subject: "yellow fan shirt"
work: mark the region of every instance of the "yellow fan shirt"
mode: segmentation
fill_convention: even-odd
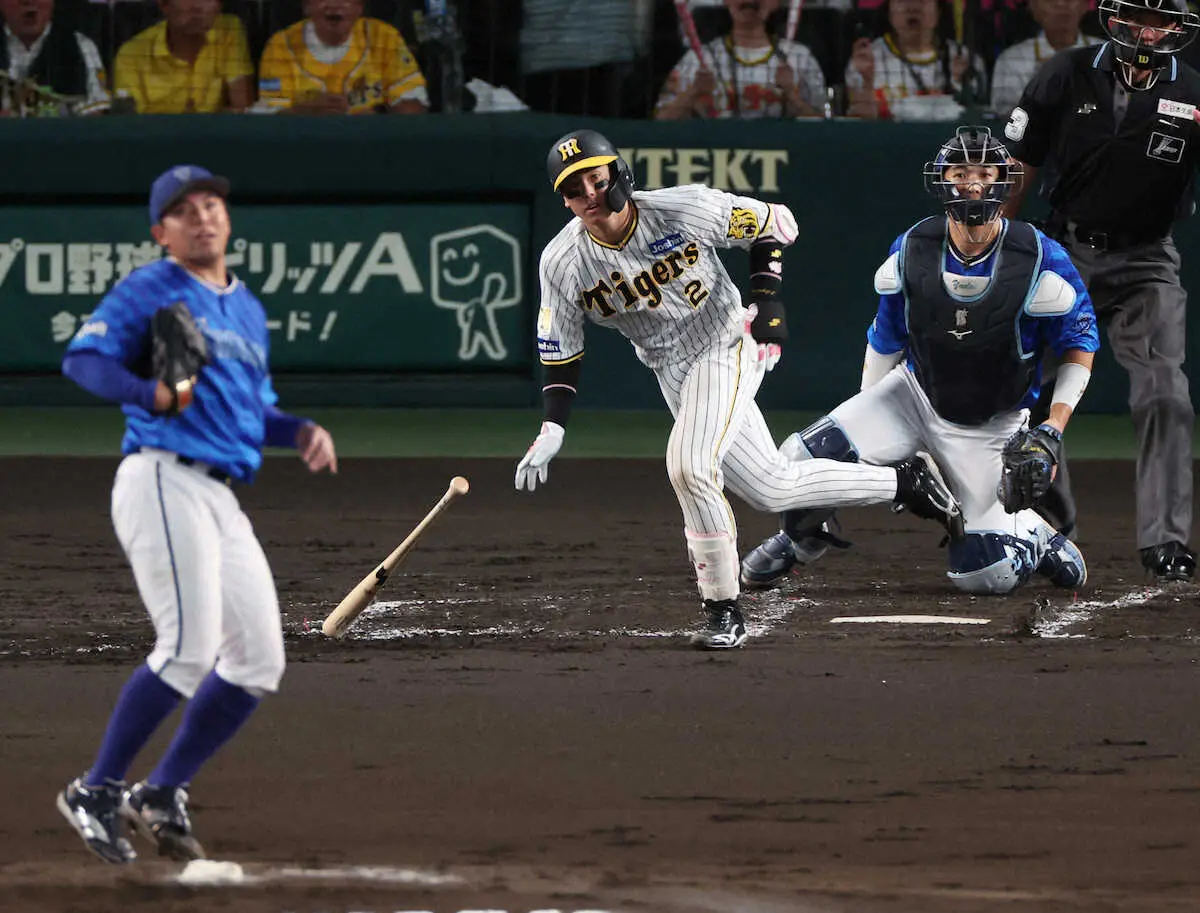
[[[424,101],[425,80],[398,29],[378,19],[363,17],[355,21],[345,54],[335,63],[322,63],[313,56],[305,39],[305,28],[309,20],[302,20],[272,36],[264,49],[259,69],[259,98],[263,106],[284,108],[322,94],[341,94],[347,97],[351,114],[369,113],[382,106],[390,106],[408,96]]]
[[[114,63],[114,94],[132,96],[140,114],[213,113],[223,108],[225,86],[238,79],[255,75],[243,25],[236,15],[221,14],[208,34],[206,43],[194,63],[189,63],[172,55],[168,47],[165,21],[159,22],[131,38],[120,47]]]

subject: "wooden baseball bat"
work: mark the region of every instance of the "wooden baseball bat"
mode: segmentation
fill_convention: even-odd
[[[339,604],[325,619],[322,626],[322,632],[329,637],[339,638],[344,635],[353,622],[370,603],[391,572],[411,549],[419,537],[428,526],[456,497],[466,494],[469,490],[469,482],[463,477],[457,476],[452,479],[446,492],[407,537],[373,570],[364,577],[343,599]]]

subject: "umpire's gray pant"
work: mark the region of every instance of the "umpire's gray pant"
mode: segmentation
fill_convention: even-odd
[[[1174,540],[1187,544],[1191,539],[1193,494],[1192,441],[1195,414],[1182,365],[1185,357],[1186,293],[1180,282],[1180,256],[1171,237],[1123,250],[1102,252],[1073,239],[1065,244],[1089,291],[1098,318],[1107,325],[1107,335],[1117,362],[1129,373],[1130,407],[1139,443],[1136,486],[1138,548],[1146,548]]]

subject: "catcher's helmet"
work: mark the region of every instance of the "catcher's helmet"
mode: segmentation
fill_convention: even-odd
[[[1167,66],[1172,57],[1194,40],[1200,28],[1200,17],[1188,10],[1185,0],[1100,0],[1099,13],[1102,27],[1112,42],[1114,53],[1118,61],[1126,66],[1155,73]],[[1152,75],[1150,79],[1140,85],[1133,84],[1127,79],[1130,89],[1149,89],[1156,81],[1156,75]]]
[[[960,223],[972,226],[982,225],[998,217],[1000,208],[1023,173],[1019,164],[1012,162],[1005,146],[994,138],[988,127],[969,126],[958,128],[954,137],[944,142],[936,158],[925,165],[924,176],[926,189],[941,202],[949,216]],[[962,196],[956,183],[945,178],[947,168],[956,165],[995,166],[1000,170],[996,182],[984,185],[982,196],[978,200]]]
[[[612,212],[620,212],[629,200],[634,187],[632,170],[610,142],[598,132],[585,129],[566,134],[554,143],[548,154],[547,161],[548,174],[554,190],[559,191],[564,181],[572,174],[603,165],[610,165],[610,177],[605,198]]]

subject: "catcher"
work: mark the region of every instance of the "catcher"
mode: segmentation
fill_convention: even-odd
[[[1037,575],[1060,587],[1077,588],[1086,582],[1086,564],[1078,547],[1043,520],[1036,510],[1056,471],[1063,432],[1088,383],[1099,340],[1093,308],[1081,278],[1063,248],[1029,224],[1002,219],[999,210],[1021,175],[1005,148],[984,127],[962,127],[924,168],[926,187],[940,202],[945,214],[920,221],[897,239],[874,277],[879,306],[868,332],[861,391],[805,431],[792,435],[780,448],[797,459],[824,458],[880,464],[898,462],[924,449],[933,455],[962,506],[963,528],[948,536],[948,575],[958,588],[971,593],[1007,594]],[[828,532],[829,511],[794,511],[782,515],[782,529],[743,558],[741,572],[743,585],[763,587],[778,583],[796,564],[817,559],[834,538]],[[1039,397],[1042,354],[1049,348],[1062,362],[1046,422],[1029,429],[1029,410]]]

